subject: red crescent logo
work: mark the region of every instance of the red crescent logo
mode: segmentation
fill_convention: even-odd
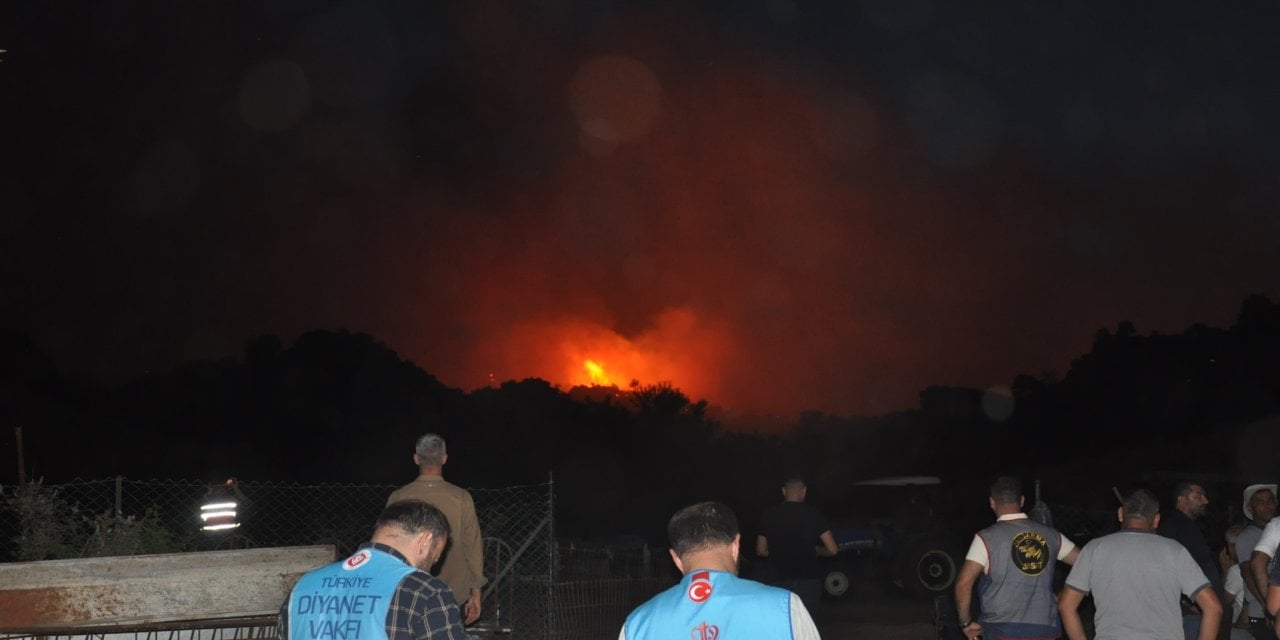
[[[699,603],[704,602],[709,599],[713,591],[713,587],[709,582],[701,580],[694,580],[688,589],[687,595],[691,601]]]
[[[371,555],[367,550],[361,550],[344,561],[343,566],[344,570],[350,570],[358,568],[370,559]]]

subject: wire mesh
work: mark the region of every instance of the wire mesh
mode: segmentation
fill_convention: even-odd
[[[135,480],[119,477],[48,485],[0,486],[0,562],[79,557],[324,544],[331,544],[345,557],[367,539],[387,497],[398,485],[350,484],[299,484],[239,480],[238,528],[221,531],[202,531],[199,513],[205,498],[224,489],[219,485],[180,480]],[[486,585],[483,591],[482,618],[467,630],[472,636],[536,640],[615,637],[628,611],[674,581],[667,567],[658,571],[654,566],[666,560],[666,553],[654,555],[642,541],[627,539],[610,544],[557,546],[553,513],[554,484],[546,483],[492,489],[471,488],[484,540]],[[148,630],[136,640],[162,640],[181,637],[179,629]],[[71,633],[60,637],[87,637]]]

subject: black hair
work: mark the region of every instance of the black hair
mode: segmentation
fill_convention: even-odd
[[[998,504],[1009,505],[1018,505],[1023,497],[1022,484],[1019,479],[1011,476],[1000,476],[991,484],[989,496]]]
[[[1151,491],[1144,489],[1136,489],[1124,498],[1122,505],[1125,520],[1139,518],[1150,521],[1159,513],[1159,502],[1157,498]]]
[[[414,535],[429,531],[437,538],[451,535],[451,530],[447,519],[438,508],[422,500],[410,499],[397,501],[386,506],[380,514],[375,525],[375,531],[391,526],[396,526],[409,534]]]
[[[668,539],[676,554],[682,556],[691,551],[699,551],[715,546],[731,544],[739,531],[736,516],[728,506],[718,502],[709,501],[688,506],[677,511],[670,519],[667,526]]]

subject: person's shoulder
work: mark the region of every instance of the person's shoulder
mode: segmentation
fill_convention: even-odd
[[[410,483],[397,488],[390,493],[387,498],[386,504],[389,505],[397,501],[412,497],[413,487],[412,483]]]
[[[1250,547],[1249,552],[1253,546],[1260,539],[1263,533],[1263,529],[1257,526],[1256,523],[1251,523],[1241,530],[1237,538],[1237,549],[1241,549],[1246,546]]]
[[[787,599],[794,595],[790,590],[784,588],[767,584],[753,580],[734,576],[730,584],[735,592],[750,599],[756,599],[761,602],[769,602],[782,599]]]
[[[1060,539],[1065,537],[1061,532],[1053,527],[1026,517],[994,522],[977,533],[992,535],[995,531],[1012,529],[1016,535],[1022,535],[1022,532],[1030,532],[1047,538]]]
[[[1132,536],[1134,532],[1122,530],[1095,537],[1084,545],[1084,549],[1104,547],[1109,545],[1122,544],[1132,540]],[[1163,541],[1170,540],[1157,535],[1153,532],[1142,537]]]
[[[1184,554],[1190,557],[1190,552],[1184,544],[1176,538],[1158,535],[1152,536],[1144,536],[1146,544],[1158,546],[1168,553],[1176,556]]]
[[[1162,513],[1159,523],[1154,532],[1162,536],[1171,537],[1177,537],[1187,532],[1188,525],[1193,528],[1195,527],[1194,523],[1182,513],[1174,509],[1166,515]]]
[[[1055,538],[1060,541],[1065,540],[1069,540],[1068,536],[1061,530],[1051,525],[1040,522],[1031,518],[1027,518],[1028,527],[1044,535]],[[1078,547],[1080,545],[1074,545]]]
[[[788,517],[792,517],[823,518],[824,516],[821,510],[809,502],[801,501],[796,502],[784,501],[776,506],[779,512],[783,513]]]
[[[405,575],[401,582],[402,588],[407,588],[421,594],[440,595],[447,592],[452,599],[453,595],[449,586],[439,578],[422,569],[415,569]],[[455,597],[454,602],[458,604]]]
[[[741,596],[749,594],[754,594],[762,596],[791,594],[787,589],[767,584],[748,578],[725,572],[719,572],[714,581],[714,593],[720,592],[737,594]]]
[[[684,597],[683,592],[682,581],[677,583],[657,593],[633,609],[628,615],[626,620],[629,621],[640,612],[644,610],[658,605],[661,601],[680,598]]]
[[[458,496],[470,499],[471,495],[470,491],[462,487],[447,480],[442,480],[439,486],[443,490]]]

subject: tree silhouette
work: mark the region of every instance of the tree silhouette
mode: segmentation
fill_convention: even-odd
[[[261,480],[405,482],[415,474],[410,458],[414,440],[425,431],[439,432],[451,443],[450,478],[464,486],[495,487],[557,479],[557,523],[563,535],[589,537],[638,532],[662,545],[662,523],[675,508],[700,499],[721,499],[740,510],[746,532],[759,511],[777,499],[777,483],[789,472],[801,468],[814,488],[814,500],[834,515],[847,508],[852,482],[882,475],[941,475],[962,496],[979,495],[994,469],[1045,478],[1057,500],[1109,496],[1109,486],[1157,469],[1257,474],[1258,458],[1242,451],[1244,439],[1259,450],[1280,446],[1267,420],[1280,419],[1280,307],[1262,295],[1244,299],[1234,326],[1224,329],[1196,325],[1177,335],[1143,334],[1129,321],[1098,331],[1090,351],[1077,357],[1063,376],[1019,374],[1009,383],[1014,410],[1007,419],[987,414],[981,390],[933,386],[921,391],[919,407],[881,416],[857,417],[805,412],[783,433],[757,433],[718,423],[707,400],[693,400],[669,383],[590,393],[566,392],[541,379],[524,379],[468,392],[448,387],[368,334],[343,330],[308,331],[288,346],[272,335],[248,340],[241,360],[190,362],[171,371],[148,374],[118,388],[85,387],[63,379],[46,356],[21,334],[0,332],[0,348],[8,357],[0,367],[0,416],[28,429],[28,463],[52,481],[120,474],[216,480],[231,476]]]

